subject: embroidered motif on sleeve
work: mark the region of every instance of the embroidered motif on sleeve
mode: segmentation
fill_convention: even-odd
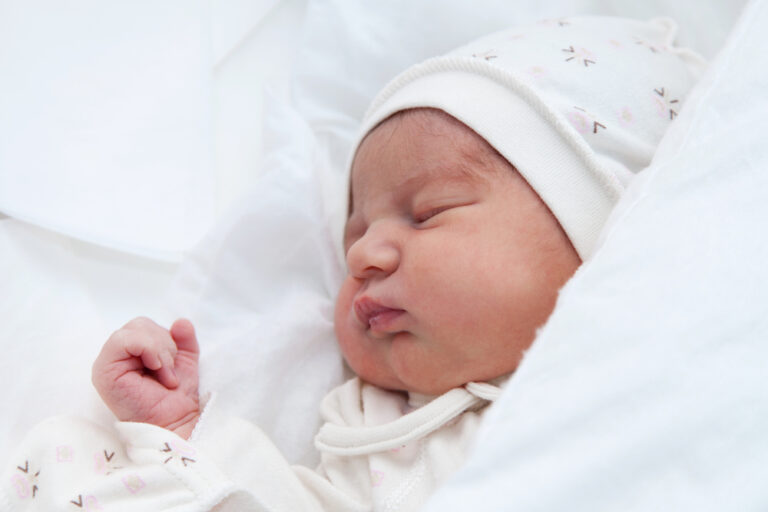
[[[138,474],[129,474],[131,475],[124,476],[121,480],[125,487],[131,494],[135,494],[144,488],[146,484]]]
[[[378,470],[371,470],[371,482],[373,487],[379,487],[383,483],[385,476],[385,472]]]
[[[74,461],[74,450],[72,446],[66,445],[56,446],[56,463],[66,463]]]
[[[163,462],[165,464],[169,463],[170,461],[178,459],[181,464],[186,467],[189,464],[197,462],[192,457],[195,453],[195,449],[189,445],[181,445],[173,441],[164,443],[164,448],[158,450],[168,455]]]
[[[104,509],[101,505],[96,497],[92,495],[88,495],[84,497],[81,493],[76,499],[70,500],[70,504],[82,509],[87,512],[92,512],[103,511]]]
[[[94,469],[98,474],[109,475],[117,470],[122,469],[122,466],[118,465],[116,459],[113,461],[116,451],[104,449],[100,452],[93,453],[94,465]]]
[[[15,473],[11,478],[11,483],[20,499],[35,498],[39,490],[37,483],[41,470],[33,471],[30,467],[29,460],[25,460],[24,466],[17,466],[18,473]]]

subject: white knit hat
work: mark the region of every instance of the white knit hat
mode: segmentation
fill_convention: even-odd
[[[588,16],[544,21],[534,25],[498,32],[479,39],[452,52],[411,67],[388,84],[374,100],[365,117],[355,151],[366,134],[391,115],[402,110],[423,107],[437,108],[456,118],[479,134],[519,171],[556,216],[583,261],[590,257],[605,221],[632,176],[648,165],[662,136],[679,111],[684,99],[705,66],[703,59],[691,51],[672,47],[677,27],[670,19],[657,19],[647,22],[621,18]]]

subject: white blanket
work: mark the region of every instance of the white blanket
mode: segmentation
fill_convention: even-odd
[[[167,325],[175,315],[189,316],[198,327],[203,351],[202,388],[219,391],[223,406],[264,426],[292,460],[312,463],[311,437],[316,427],[318,397],[345,377],[331,328],[333,298],[343,271],[339,256],[341,169],[364,108],[382,84],[410,64],[502,26],[577,13],[619,14],[643,18],[669,14],[680,23],[680,41],[710,58],[720,50],[742,3],[557,1],[526,6],[500,1],[422,3],[400,0],[375,5],[343,0],[265,2],[262,9],[234,1],[213,3],[216,22],[204,28],[217,36],[209,50],[216,58],[209,76],[216,129],[205,142],[217,148],[218,199],[240,197],[179,265],[157,260],[184,248],[190,237],[174,240],[173,247],[89,237],[97,246],[9,218],[0,221],[0,349],[0,371],[14,383],[1,394],[0,458],[33,422],[52,414],[75,411],[107,422],[111,420],[89,385],[89,364],[108,334],[134,315],[146,314]],[[768,456],[758,434],[768,428],[768,415],[760,391],[760,338],[766,338],[762,262],[767,252],[760,225],[768,213],[759,196],[768,164],[760,135],[765,132],[766,44],[754,38],[765,0],[754,6],[664,142],[652,169],[631,189],[600,252],[567,286],[553,315],[508,388],[465,471],[433,502],[436,507],[473,509],[480,495],[487,508],[558,509],[693,508],[759,508],[767,502],[758,488]],[[95,204],[81,202],[77,208],[90,213],[96,227],[110,228]],[[26,206],[34,204],[29,190],[5,188],[5,195]],[[264,84],[276,86],[262,106],[257,99]],[[292,79],[283,70],[284,60],[294,63]],[[143,221],[158,212],[141,210],[135,215]],[[68,235],[81,233],[41,223]],[[195,189],[188,193],[209,196],[212,191]],[[258,178],[246,173],[258,163]],[[253,116],[267,120],[262,131]],[[4,159],[0,173],[11,172]]]

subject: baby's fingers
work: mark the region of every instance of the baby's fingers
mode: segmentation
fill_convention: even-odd
[[[170,328],[170,333],[179,351],[184,352],[195,357],[197,357],[199,353],[199,348],[194,327],[189,320],[181,318],[175,321]]]
[[[142,364],[145,368],[153,371],[154,375],[161,384],[167,388],[172,389],[178,387],[178,379],[174,370],[174,355],[171,354],[171,350],[166,347],[157,347],[154,343],[147,346],[137,345],[127,347],[126,352],[132,356],[140,358]]]
[[[168,334],[164,336],[135,339],[125,346],[125,353],[136,358],[139,358],[143,367],[154,372],[154,375],[161,384],[167,388],[173,389],[178,386],[178,379],[174,370],[174,361],[177,350],[175,344]]]
[[[180,384],[174,368],[174,361],[171,355],[167,352],[163,352],[160,354],[161,366],[155,370],[155,374],[159,382],[167,388],[174,389]]]
[[[136,318],[117,331],[109,338],[97,360],[94,371],[98,365],[103,370],[112,369],[122,374],[126,371],[139,371],[143,369],[152,370],[154,375],[161,384],[169,388],[174,388],[179,385],[174,370],[174,362],[177,352],[177,348],[169,332],[152,321],[145,318]]]

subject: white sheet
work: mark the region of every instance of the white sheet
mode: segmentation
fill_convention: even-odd
[[[180,253],[197,242],[214,221],[216,179],[212,172],[211,105],[210,47],[201,23],[207,17],[207,2],[180,0],[118,3],[83,0],[66,3],[42,0],[3,0],[0,9],[0,161],[0,209],[8,215],[88,241],[141,254],[178,260]]]
[[[243,194],[243,184],[254,186],[237,208],[230,210],[180,266],[99,248],[10,219],[0,220],[0,265],[11,270],[0,275],[2,289],[12,291],[0,298],[0,371],[17,384],[0,395],[4,421],[0,423],[0,439],[6,447],[37,419],[71,409],[107,421],[109,417],[93,395],[89,383],[89,363],[110,330],[140,313],[167,324],[177,314],[189,315],[199,327],[203,353],[202,384],[204,390],[219,389],[226,408],[261,423],[293,460],[310,462],[317,397],[343,377],[330,326],[331,307],[341,268],[336,251],[340,222],[341,167],[364,107],[383,83],[407,65],[504,24],[580,12],[627,14],[643,18],[667,13],[680,21],[680,41],[710,56],[721,46],[741,3],[651,2],[554,2],[524,6],[501,1],[442,2],[437,13],[427,4],[399,1],[364,6],[355,1],[310,1],[305,10],[303,1],[284,1],[265,12],[263,20],[237,24],[229,42],[217,47],[220,60],[212,72],[215,109],[209,143],[216,148],[217,197],[222,205]],[[598,347],[585,344],[584,364],[610,366],[614,342],[629,331],[648,332],[648,309],[628,310],[610,304],[603,308],[625,322],[620,336],[613,333]],[[580,273],[609,289],[643,285],[622,271],[622,261],[608,258],[599,271]],[[664,254],[638,259],[646,250],[646,240],[629,237],[625,250],[668,282],[667,268],[681,262]],[[483,459],[478,451],[479,462],[455,487],[463,496],[476,496],[471,485],[491,474],[503,475],[504,460]],[[682,309],[675,317],[693,323],[697,310],[672,293],[661,297],[661,304]],[[244,3],[232,1],[216,19],[257,19]],[[667,441],[685,439],[688,425],[679,415],[669,426]],[[552,369],[562,355],[578,353],[576,345],[553,343]],[[541,430],[538,448],[566,436],[563,429]],[[263,146],[265,157],[248,142],[263,133],[255,118],[268,118]],[[279,86],[262,108],[261,91],[267,82]],[[553,326],[544,335],[567,343],[572,338]],[[553,410],[552,425],[559,426],[571,409]],[[291,83],[287,71],[294,48],[299,50]],[[559,387],[546,397],[561,405],[564,394]],[[567,328],[580,327],[589,316],[582,316]],[[668,480],[671,489],[687,489],[678,481]],[[614,478],[630,479],[632,471],[618,472]],[[499,413],[499,422],[496,435],[509,417]],[[615,406],[631,409],[639,398]],[[629,448],[616,439],[616,453]],[[251,174],[258,164],[264,175]],[[706,240],[716,247],[716,235]],[[700,183],[690,188],[707,189]]]

